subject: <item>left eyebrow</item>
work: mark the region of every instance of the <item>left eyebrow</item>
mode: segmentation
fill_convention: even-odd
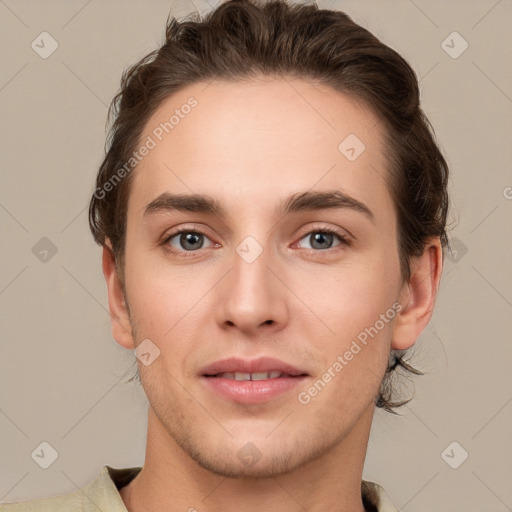
[[[294,194],[283,201],[277,209],[277,213],[283,215],[291,213],[329,209],[348,209],[362,213],[375,223],[375,215],[366,205],[349,195],[337,190],[332,191],[310,191]],[[217,216],[224,219],[227,215],[224,208],[216,199],[204,194],[172,194],[165,192],[147,204],[144,210],[144,216],[163,211],[177,211],[203,213]]]
[[[309,191],[292,195],[281,204],[279,211],[283,214],[305,211],[312,211],[328,209],[350,209],[364,214],[375,224],[375,214],[363,203],[351,196],[338,190],[333,191]]]

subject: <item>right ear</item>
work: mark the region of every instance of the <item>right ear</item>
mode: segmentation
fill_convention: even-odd
[[[131,332],[131,326],[122,285],[116,267],[114,254],[111,248],[110,240],[107,239],[103,246],[102,267],[107,286],[109,307],[112,335],[115,341],[121,346],[128,349],[135,349],[135,344]]]

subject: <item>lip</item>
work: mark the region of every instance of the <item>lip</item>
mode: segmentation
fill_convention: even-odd
[[[307,372],[299,369],[292,365],[275,358],[267,357],[261,357],[253,360],[246,360],[238,358],[229,358],[218,361],[204,368],[200,372],[202,376],[209,375],[213,375],[221,373],[228,373],[241,372],[248,373],[269,372],[273,370],[282,372],[292,376],[298,376],[307,374]]]
[[[256,404],[266,402],[276,397],[292,390],[303,383],[308,376],[307,372],[301,370],[294,366],[277,359],[268,357],[262,357],[252,360],[245,360],[237,358],[231,358],[218,361],[204,368],[201,372],[200,377],[201,381],[206,388],[217,395],[229,401],[244,404]],[[260,373],[274,371],[282,372],[287,375],[276,378],[259,380],[237,380],[214,376],[223,373]]]

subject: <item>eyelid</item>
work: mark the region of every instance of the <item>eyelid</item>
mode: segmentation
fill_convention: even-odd
[[[301,239],[310,234],[314,232],[327,232],[335,234],[341,238],[347,240],[352,236],[347,230],[332,226],[320,223],[313,223],[312,225],[308,225],[304,230],[302,235],[300,235],[300,239]]]

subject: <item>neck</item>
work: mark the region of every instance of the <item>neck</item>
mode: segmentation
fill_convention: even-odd
[[[299,508],[313,512],[324,510],[340,512],[364,512],[361,494],[362,473],[374,409],[373,404],[364,413],[351,431],[333,449],[310,462],[290,472],[276,477],[245,479],[228,478],[214,474],[198,465],[170,437],[150,406],[148,416],[148,432],[145,463],[141,471],[131,483],[120,490],[121,496],[129,512],[185,511],[230,512],[247,512],[257,510],[272,512]]]

